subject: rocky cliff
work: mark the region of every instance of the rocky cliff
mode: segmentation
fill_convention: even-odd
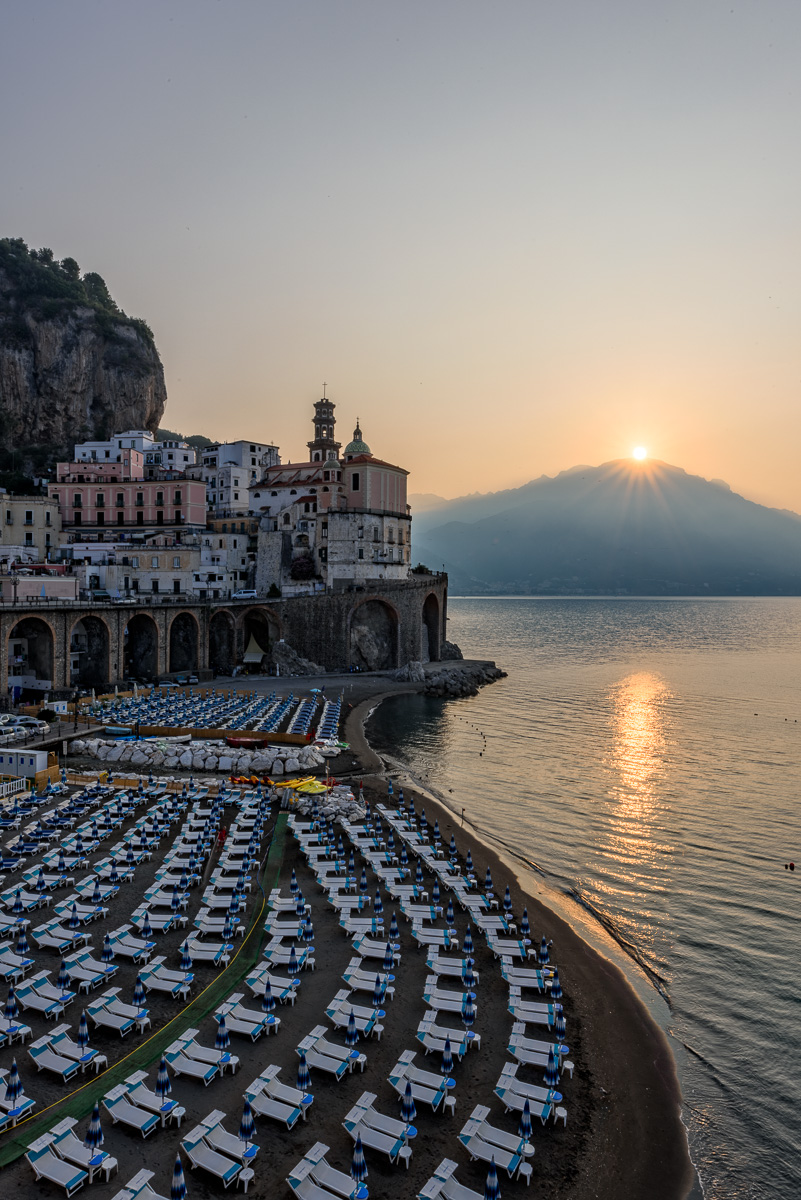
[[[102,278],[94,273],[82,277],[74,260],[54,261],[47,251],[31,251],[17,239],[0,239],[0,433],[5,446],[25,452],[46,447],[53,459],[64,455],[76,441],[108,437],[116,430],[145,427],[155,432],[164,411],[167,399],[163,368],[151,333],[145,322],[127,317],[114,303]]]

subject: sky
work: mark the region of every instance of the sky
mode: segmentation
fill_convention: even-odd
[[[357,418],[374,454],[410,469],[410,491],[452,496],[519,485],[542,474],[627,456],[635,445],[694,474],[723,479],[751,499],[801,512],[801,221],[800,7],[796,0],[589,0],[338,2],[334,0],[136,0],[5,0],[0,48],[0,236],[18,237],[102,274],[119,305],[152,326],[165,369],[169,399],[163,425],[179,432],[277,442],[286,461],[304,457],[314,402],[326,384],[346,443]]]

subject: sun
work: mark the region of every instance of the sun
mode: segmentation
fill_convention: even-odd
[[[646,459],[648,452],[646,447],[642,446],[637,446],[632,451],[632,456],[635,460],[642,461]]]

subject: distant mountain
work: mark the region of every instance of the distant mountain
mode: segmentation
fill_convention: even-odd
[[[408,503],[411,505],[413,514],[441,508],[449,503],[447,499],[438,495],[430,493],[414,493],[407,496]]]
[[[719,480],[711,482],[664,463],[618,460],[595,467],[576,467],[553,478],[544,476],[516,489],[461,498],[415,516],[413,523],[413,558],[435,569],[444,564],[451,577],[451,591],[476,594],[801,595],[801,519],[798,514],[772,509],[748,501]]]

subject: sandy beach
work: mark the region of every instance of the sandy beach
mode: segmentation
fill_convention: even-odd
[[[623,1197],[683,1200],[693,1184],[674,1065],[667,1042],[619,970],[583,941],[566,923],[534,897],[523,895],[508,864],[459,824],[451,812],[427,796],[422,802],[430,821],[437,815],[446,843],[453,831],[460,854],[471,848],[479,875],[490,865],[498,893],[510,882],[516,917],[527,905],[533,936],[553,938],[552,959],[560,967],[573,1076],[560,1084],[568,1114],[567,1126],[535,1123],[532,1184],[540,1193],[570,1200]],[[284,895],[293,866],[313,916],[316,970],[301,973],[297,1002],[275,1010],[282,1023],[277,1034],[255,1042],[232,1035],[230,1051],[240,1057],[240,1069],[215,1080],[208,1088],[187,1079],[173,1079],[172,1097],[186,1110],[181,1129],[161,1128],[145,1142],[104,1117],[105,1149],[118,1160],[119,1170],[109,1183],[94,1182],[91,1193],[110,1198],[143,1166],[154,1171],[153,1188],[168,1196],[172,1166],[181,1137],[214,1108],[227,1112],[226,1129],[237,1133],[244,1089],[269,1064],[279,1065],[283,1082],[295,1084],[298,1042],[317,1024],[326,1024],[324,1007],[344,985],[341,974],[355,954],[293,836],[286,835],[280,865],[273,850],[263,877],[270,882],[278,867]],[[338,1082],[318,1072],[311,1075],[314,1100],[307,1119],[289,1130],[273,1122],[257,1118],[255,1176],[247,1194],[265,1197],[291,1194],[283,1180],[316,1140],[330,1146],[329,1162],[347,1172],[353,1145],[340,1123],[365,1090],[376,1095],[376,1108],[397,1118],[400,1104],[386,1077],[404,1050],[418,1049],[418,1065],[438,1072],[438,1055],[426,1057],[414,1034],[426,1008],[422,998],[427,962],[399,912],[402,959],[396,968],[395,997],[386,1006],[383,1037],[360,1043],[368,1064]],[[476,1104],[490,1105],[492,1122],[515,1133],[517,1114],[506,1115],[492,1091],[509,1057],[506,1050],[513,1019],[507,1008],[508,989],[483,938],[477,937],[475,963],[479,974],[476,1028],[482,1044],[454,1066],[456,1112],[450,1116],[418,1107],[409,1172],[368,1150],[370,1196],[415,1196],[445,1156],[458,1161],[458,1179],[483,1194],[486,1164],[471,1164],[456,1137]],[[347,774],[357,789],[360,778],[370,802],[387,800],[383,765],[365,741],[363,720],[382,695],[417,690],[418,685],[390,683],[385,677],[346,678],[349,711],[345,732],[351,751],[331,763],[334,775]],[[104,933],[127,920],[133,901],[152,881],[168,842],[164,841],[152,861],[137,868],[135,881],[119,890],[104,921],[88,926],[98,950]],[[151,1032],[173,1019],[175,1035],[189,1023],[199,1028],[198,1041],[213,1047],[216,1025],[213,1013],[192,1021],[178,1002],[149,993]],[[27,1093],[38,1098],[36,1117],[51,1104],[53,1124],[59,1119],[58,1102],[67,1089],[48,1074],[36,1074],[27,1052],[16,1050]],[[24,1158],[3,1168],[4,1180],[27,1196],[64,1194],[49,1184],[37,1185]],[[136,1048],[136,1043],[99,1031],[90,1040],[113,1063]],[[223,1195],[223,1186],[206,1174],[187,1170],[188,1196]],[[176,969],[183,931],[158,936],[158,951]],[[114,981],[130,1001],[137,969],[124,961]],[[216,978],[215,968],[196,965],[193,997]],[[248,893],[247,919],[263,923],[259,888]],[[503,1195],[527,1195],[524,1184],[500,1176]],[[300,693],[317,680],[280,680],[282,690]],[[44,1018],[22,1014],[36,1038],[48,1030]],[[58,957],[38,952],[36,968],[58,969]],[[245,1003],[258,1010],[260,1001],[243,981],[234,990],[245,993]],[[520,1077],[541,1085],[542,1070],[520,1067]],[[77,1025],[81,999],[68,1009],[63,1019]],[[468,918],[457,905],[456,924],[461,940]],[[274,805],[262,845],[264,855],[277,812]],[[188,922],[199,905],[201,888],[193,889]],[[394,904],[385,893],[385,917],[387,924]],[[341,1032],[333,1032],[330,1039],[345,1044]],[[226,823],[234,819],[235,809],[226,808]],[[326,690],[340,686],[327,677]],[[155,1078],[156,1061],[146,1068]]]

